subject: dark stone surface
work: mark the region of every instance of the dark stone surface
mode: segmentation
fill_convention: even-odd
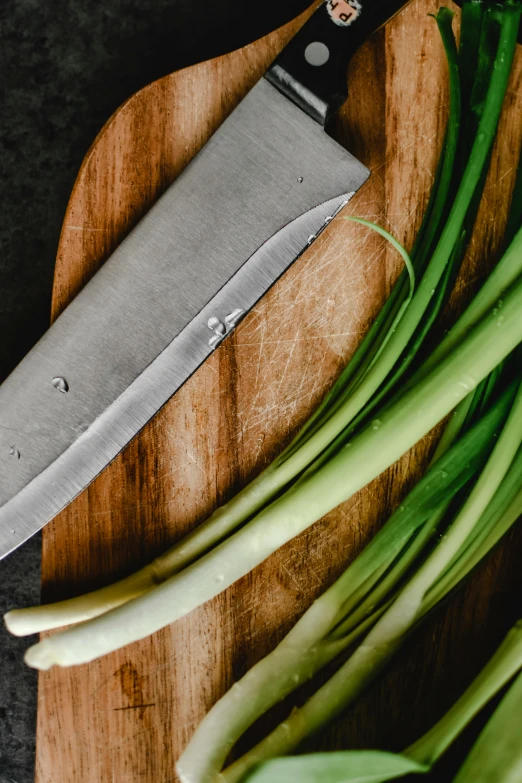
[[[93,138],[112,112],[131,94],[154,79],[179,68],[240,47],[292,18],[309,4],[307,0],[264,0],[254,5],[227,0],[108,0],[104,3],[81,0],[2,0],[0,7],[0,362],[0,380],[5,377],[44,331],[48,323],[54,259],[64,210],[80,163]],[[34,738],[36,699],[36,676],[22,664],[23,652],[31,640],[15,640],[0,629],[0,783],[29,783],[34,778]],[[38,537],[0,564],[0,611],[38,602],[40,546]]]
[[[34,759],[37,674],[23,663],[24,650],[37,638],[18,639],[9,635],[2,624],[0,628],[0,783],[30,783],[34,776]],[[25,546],[1,563],[0,598],[0,612],[2,616],[10,608],[38,603],[40,590],[39,578],[40,570],[40,535],[29,541]]]

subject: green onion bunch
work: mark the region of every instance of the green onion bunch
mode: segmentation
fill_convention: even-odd
[[[315,413],[293,441],[267,469],[199,527],[146,567],[116,584],[81,597],[46,606],[8,612],[5,619],[11,632],[22,635],[76,623],[28,649],[26,663],[41,669],[84,663],[143,637],[181,617],[227,588],[275,551],[383,472],[446,416],[456,409],[428,475],[361,556],[294,628],[301,650],[312,650],[299,679],[307,678],[359,639],[362,643],[339,671],[350,686],[339,688],[339,704],[348,702],[400,644],[404,634],[461,580],[515,519],[519,500],[513,486],[521,457],[513,430],[522,408],[517,347],[522,341],[522,232],[518,231],[479,293],[455,325],[426,359],[426,346],[433,346],[435,321],[448,298],[464,256],[478,208],[513,59],[521,10],[520,0],[508,0],[501,4],[472,0],[463,6],[460,50],[453,35],[451,11],[441,8],[436,18],[448,58],[450,91],[449,119],[439,165],[427,211],[411,254],[402,253],[407,267],[354,356]],[[309,725],[323,725],[322,696],[318,696]],[[298,715],[284,732],[297,740],[302,722]],[[282,675],[271,699],[289,688]],[[400,590],[413,568],[408,593]],[[429,549],[435,536],[443,535],[436,549]],[[346,679],[344,665],[359,673]],[[492,448],[495,434],[503,449]]]

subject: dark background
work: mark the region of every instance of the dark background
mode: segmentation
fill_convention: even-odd
[[[308,6],[310,0],[266,0],[253,4],[227,0],[62,0],[0,0],[0,383],[38,339],[48,325],[54,260],[65,208],[81,161],[97,132],[117,107],[135,91],[167,73],[243,46],[291,19]],[[21,656],[32,640],[14,640],[0,627],[0,783],[30,783],[34,776],[34,740],[36,709],[36,674],[25,667]],[[36,603],[39,599],[40,540],[37,536],[0,564],[0,615],[11,607]]]

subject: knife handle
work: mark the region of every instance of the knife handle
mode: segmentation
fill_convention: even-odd
[[[265,76],[274,86],[319,123],[324,125],[346,100],[348,93],[346,72],[349,60],[364,41],[398,12],[410,0],[325,0],[275,60]]]

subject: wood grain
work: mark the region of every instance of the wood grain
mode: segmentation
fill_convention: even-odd
[[[340,217],[267,295],[243,323],[94,483],[43,531],[43,600],[67,597],[107,583],[138,568],[200,521],[265,466],[302,423],[342,368],[389,291],[400,266],[395,254],[376,236]],[[91,664],[68,670],[54,669],[39,676],[37,783],[174,783],[174,763],[199,720],[230,684],[277,643],[297,618],[358,553],[419,474],[436,437],[433,433],[382,477],[282,549],[222,595],[163,631]],[[66,215],[56,265],[53,318],[61,311],[229,113],[303,21],[304,17],[240,51],[168,76],[132,97],[103,129],[83,163]],[[379,221],[410,246],[427,200],[447,112],[446,66],[435,24],[426,14],[437,10],[439,0],[415,0],[358,52],[349,69],[350,96],[331,132],[372,169],[373,175],[346,210]],[[400,658],[358,704],[312,745],[321,747],[403,747],[441,713],[471,679],[521,609],[506,591],[520,592],[521,535],[513,534],[507,544],[479,570],[468,586],[418,632]],[[476,233],[452,307],[457,309],[470,295],[495,252],[503,226],[522,132],[521,58],[517,62]]]

